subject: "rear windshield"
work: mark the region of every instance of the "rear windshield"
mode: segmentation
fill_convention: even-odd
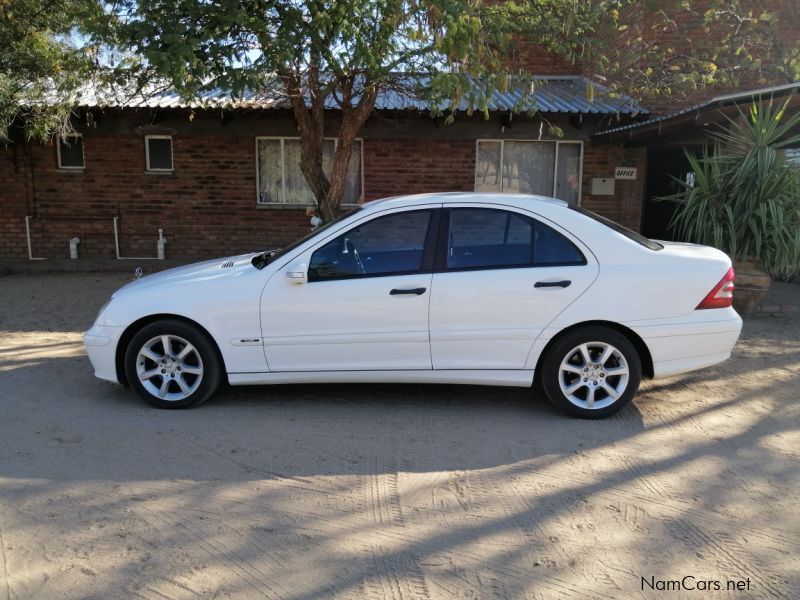
[[[638,233],[606,218],[582,207],[571,205],[568,207],[610,228],[616,232],[649,249],[655,251],[663,249],[662,245],[645,237]]]

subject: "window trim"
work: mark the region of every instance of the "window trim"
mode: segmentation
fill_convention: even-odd
[[[428,207],[410,207],[410,210],[403,210],[377,214],[374,218],[360,221],[344,231],[339,231],[333,236],[311,250],[308,258],[309,272],[312,264],[313,255],[327,245],[342,236],[347,234],[351,230],[376,220],[401,214],[406,214],[416,212],[431,212],[424,240],[422,256],[419,269],[384,273],[370,273],[349,275],[312,279],[309,273],[307,277],[308,284],[332,281],[354,280],[425,274],[434,273],[437,256],[438,243],[441,230],[442,210],[440,206]]]
[[[262,207],[273,208],[277,207],[302,209],[311,208],[316,208],[316,203],[296,204],[292,204],[285,201],[286,197],[286,171],[284,147],[285,140],[301,140],[300,136],[255,136],[255,157],[256,179],[256,207]],[[262,202],[260,199],[261,195],[260,184],[259,140],[279,140],[281,152],[281,194],[284,201],[280,202]],[[364,181],[364,142],[363,138],[358,137],[354,139],[361,144],[361,150],[359,160],[360,164],[361,194],[355,203],[342,203],[341,206],[347,208],[357,207],[363,204],[365,196]],[[325,141],[334,140],[334,152],[338,147],[338,138],[334,137],[324,137]]]
[[[57,167],[59,170],[82,171],[86,169],[85,148],[83,141],[83,133],[68,133],[66,134],[59,134],[56,139],[57,161]],[[66,166],[62,164],[61,151],[62,138],[69,138],[69,137],[81,139],[81,148],[82,166]]]
[[[501,208],[497,207],[476,205],[477,206],[463,206],[443,207],[440,222],[436,259],[433,273],[442,273],[518,269],[526,268],[531,269],[554,268],[573,266],[585,266],[589,264],[584,251],[569,237],[542,219],[532,215],[505,207]],[[516,214],[547,227],[570,242],[581,257],[582,261],[566,261],[557,263],[537,264],[522,264],[464,267],[448,267],[447,263],[450,226],[450,215],[452,210],[458,209],[475,210],[485,210]]]
[[[144,135],[145,146],[146,164],[145,162],[146,171],[151,172],[174,172],[174,157],[173,136],[160,134]],[[149,139],[166,139],[170,140],[170,161],[172,166],[169,168],[155,168],[151,167],[150,162]]]
[[[475,192],[479,192],[477,189],[477,176],[478,154],[479,144],[491,142],[500,143],[500,167],[501,171],[500,180],[500,186],[501,188],[499,192],[480,192],[481,193],[499,193],[504,194],[517,192],[508,192],[503,190],[503,180],[502,171],[504,160],[505,142],[518,142],[545,143],[556,144],[553,180],[551,197],[556,198],[556,189],[558,173],[558,167],[560,152],[560,146],[563,144],[572,144],[579,145],[580,151],[580,157],[578,179],[578,197],[577,206],[581,206],[582,202],[583,171],[584,163],[584,141],[572,139],[568,140],[550,140],[530,139],[500,138],[476,138],[475,153],[474,180],[473,187]]]

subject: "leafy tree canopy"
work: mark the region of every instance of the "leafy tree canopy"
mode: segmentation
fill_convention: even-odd
[[[43,140],[55,133],[69,128],[69,115],[75,91],[84,85],[94,69],[93,50],[80,37],[78,25],[88,25],[104,17],[102,6],[93,0],[0,0],[0,140],[7,140],[12,123],[17,125],[27,137]]]
[[[794,80],[800,75],[800,53],[778,36],[777,16],[753,0],[307,0],[0,0],[0,133],[14,117],[24,122],[29,135],[43,137],[65,126],[71,99],[82,83],[91,77],[122,76],[135,89],[168,86],[187,98],[208,89],[227,90],[234,98],[251,91],[269,90],[290,104],[301,137],[301,168],[326,220],[336,215],[343,193],[347,167],[355,136],[372,111],[377,93],[388,90],[432,100],[433,112],[452,119],[455,106],[486,112],[486,101],[493,90],[519,86],[521,107],[531,89],[530,75],[508,58],[522,39],[559,60],[579,64],[584,73],[613,89],[639,98],[663,94],[678,95],[707,85]],[[324,134],[339,138],[331,168],[323,169]]]

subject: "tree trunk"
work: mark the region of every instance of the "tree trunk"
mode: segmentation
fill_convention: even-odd
[[[310,68],[306,76],[307,89],[304,94],[311,99],[309,107],[304,96],[301,76],[297,72],[287,71],[280,74],[286,88],[297,123],[301,141],[301,170],[316,200],[319,217],[328,222],[336,218],[339,213],[345,189],[348,166],[356,136],[373,109],[377,93],[377,86],[366,86],[357,104],[353,107],[353,78],[344,78],[339,81],[339,91],[342,97],[341,106],[341,121],[337,137],[337,145],[329,178],[323,170],[324,126],[324,105],[326,93],[321,83],[316,69]]]
[[[321,216],[326,222],[337,217],[340,210],[346,183],[347,172],[355,140],[359,131],[371,113],[377,96],[377,86],[366,87],[358,104],[354,108],[349,105],[351,90],[345,87],[342,118],[337,137],[338,141],[330,176],[330,186],[327,197],[319,203]]]
[[[307,86],[312,95],[310,106],[306,106],[306,99],[303,92],[302,78],[297,72],[288,70],[278,74],[283,81],[300,132],[301,153],[300,168],[319,206],[321,198],[328,198],[330,185],[323,168],[324,128],[324,101],[320,88],[317,69],[313,67],[308,70],[307,77]]]

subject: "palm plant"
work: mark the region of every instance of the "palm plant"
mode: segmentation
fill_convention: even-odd
[[[738,118],[728,118],[728,127],[712,134],[714,141],[712,149],[706,148],[700,157],[685,152],[694,176],[693,183],[679,181],[683,188],[677,193],[660,199],[679,203],[671,223],[676,235],[683,240],[717,247],[728,253],[735,261],[758,261],[771,276],[789,276],[800,266],[800,168],[786,164],[781,150],[800,143],[800,135],[792,134],[800,124],[800,113],[786,114],[790,99],[776,107],[771,100],[754,102],[747,112],[739,110]]]

